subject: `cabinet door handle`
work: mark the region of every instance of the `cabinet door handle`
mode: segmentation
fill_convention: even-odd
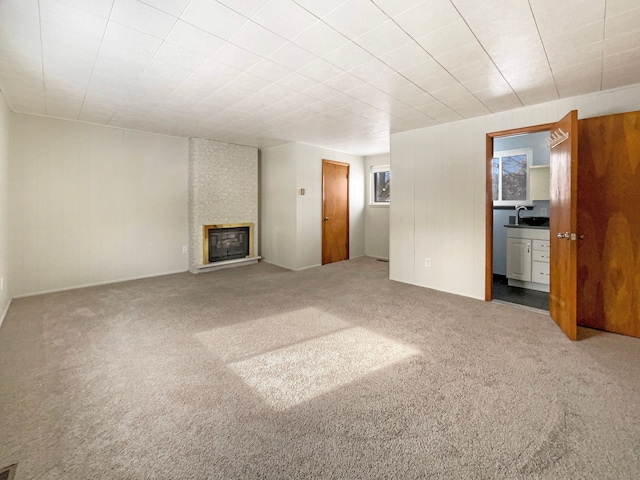
[[[530,243],[527,243],[527,253],[530,253]]]

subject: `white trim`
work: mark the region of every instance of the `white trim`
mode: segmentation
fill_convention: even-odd
[[[15,296],[12,298],[25,298],[40,295],[87,288],[112,284],[157,277],[161,276],[170,275],[181,273],[190,273],[189,270],[181,270],[177,271],[173,271],[161,273],[147,275],[136,277],[126,278],[95,283],[72,286],[49,290],[25,294]]]
[[[13,299],[10,299],[3,313],[0,317],[0,327],[1,327],[8,312],[8,311]]]

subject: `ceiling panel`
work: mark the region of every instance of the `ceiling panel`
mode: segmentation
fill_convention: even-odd
[[[11,110],[127,127],[175,135],[198,135],[261,146],[291,141],[306,141],[351,152],[381,152],[388,149],[389,133],[482,115],[633,83],[640,79],[640,7],[636,0],[569,0],[559,3],[551,0],[245,0],[0,0],[0,87]]]

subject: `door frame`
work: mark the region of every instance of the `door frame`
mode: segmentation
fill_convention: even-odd
[[[493,160],[493,143],[495,138],[526,134],[536,133],[544,131],[550,131],[556,122],[489,133],[486,134],[486,157],[485,161],[486,173],[486,196],[485,205],[486,209],[485,268],[485,301],[492,301],[493,267],[493,201],[492,182]]]
[[[326,159],[322,159],[322,197],[321,214],[322,212],[321,221],[321,264],[325,266],[324,259],[324,255],[325,241],[324,243],[325,217],[325,165],[330,164],[342,166],[347,166],[347,209],[346,216],[347,214],[346,235],[346,248],[347,260],[350,259],[350,164],[345,162],[340,162]]]

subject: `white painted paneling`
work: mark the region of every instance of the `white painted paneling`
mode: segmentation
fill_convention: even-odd
[[[370,205],[371,195],[371,167],[390,164],[390,154],[377,155],[365,157],[365,254],[372,257],[384,259],[389,259],[389,206]],[[393,195],[393,176],[391,190]]]
[[[290,269],[296,269],[295,257],[296,241],[296,173],[295,150],[293,144],[287,144],[262,151],[260,170],[260,222],[261,226],[260,251],[264,261]]]
[[[187,244],[187,140],[119,129],[23,115],[15,115],[11,147],[11,245],[14,288],[13,295],[18,296],[187,270],[187,256],[182,253],[182,246]]]
[[[2,283],[2,289],[0,289],[0,326],[11,300],[11,279],[9,255],[10,230],[9,223],[9,141],[11,128],[10,126],[11,114],[2,92],[0,92],[0,276]]]
[[[579,118],[584,118],[636,110],[640,109],[640,84],[615,90],[586,95],[433,127],[391,135],[391,163],[393,175],[394,195],[390,210],[390,279],[478,298],[484,298],[485,238],[485,147],[486,133],[557,121],[571,109],[577,109]],[[425,256],[431,258],[431,268],[424,267]]]
[[[394,194],[389,213],[390,232],[389,245],[389,273],[390,279],[411,283],[415,283],[415,253],[414,249],[415,241],[415,218],[414,147],[415,135],[412,131],[391,136],[391,168],[394,185]]]
[[[350,163],[350,258],[365,255],[364,240],[364,157],[346,154],[309,145],[296,143],[291,143],[262,151],[261,174],[261,193],[262,255],[265,261],[291,269],[302,269],[321,264],[322,240],[322,159]],[[305,195],[300,195],[300,188],[305,188]]]

